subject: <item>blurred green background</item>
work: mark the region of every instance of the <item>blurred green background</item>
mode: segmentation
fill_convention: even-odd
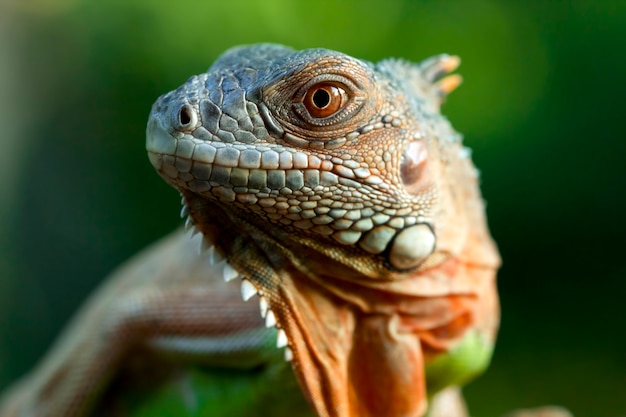
[[[373,61],[393,55],[415,61],[444,51],[462,56],[465,82],[443,109],[474,151],[474,160],[481,170],[491,228],[505,260],[499,278],[503,310],[502,327],[493,365],[485,375],[465,389],[475,417],[494,417],[512,408],[554,403],[567,406],[579,417],[615,417],[626,414],[626,219],[626,136],[624,132],[626,87],[626,1],[388,1],[177,1],[4,0],[0,2],[0,374],[0,389],[29,369],[42,354],[74,310],[110,270],[145,245],[179,225],[179,196],[155,175],[144,153],[144,129],[150,107],[157,96],[178,86],[192,74],[203,72],[220,53],[233,45],[266,41],[284,43],[296,48],[327,47]]]

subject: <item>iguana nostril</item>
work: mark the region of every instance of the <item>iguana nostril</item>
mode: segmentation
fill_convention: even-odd
[[[184,104],[179,107],[177,115],[174,121],[175,123],[174,127],[179,130],[183,130],[192,129],[195,127],[197,120],[196,112],[194,110],[189,104]]]
[[[191,121],[191,117],[189,114],[187,107],[182,107],[179,113],[179,121],[181,125],[188,125]]]

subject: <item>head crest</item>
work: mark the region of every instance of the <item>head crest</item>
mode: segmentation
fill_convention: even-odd
[[[445,97],[457,88],[462,83],[462,77],[457,74],[447,75],[457,69],[461,62],[459,56],[451,56],[446,54],[442,54],[428,59],[419,64],[420,71],[427,82],[431,83],[435,90],[435,92],[443,101]]]

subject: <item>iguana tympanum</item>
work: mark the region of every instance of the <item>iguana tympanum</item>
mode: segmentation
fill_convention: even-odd
[[[75,417],[88,415],[275,416],[379,417],[464,416],[463,405],[455,388],[482,371],[489,361],[499,320],[495,275],[501,260],[488,231],[476,171],[460,137],[438,110],[445,96],[461,82],[452,72],[460,60],[444,54],[417,64],[388,59],[374,64],[321,48],[297,52],[274,44],[229,49],[206,73],[192,77],[179,88],[159,98],[152,108],[147,129],[147,148],[150,161],[161,176],[181,193],[187,232],[174,233],[118,270],[85,306],[39,367],[6,394],[0,413],[1,417]]]

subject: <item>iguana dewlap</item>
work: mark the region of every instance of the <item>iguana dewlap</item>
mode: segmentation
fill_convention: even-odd
[[[500,260],[485,223],[484,205],[478,187],[478,174],[460,137],[438,110],[444,97],[459,84],[459,76],[442,77],[456,68],[459,59],[444,55],[416,64],[390,59],[374,64],[321,48],[297,52],[275,44],[229,49],[206,73],[192,77],[179,88],[159,98],[152,108],[147,129],[147,147],[150,161],[163,178],[182,193],[187,226],[204,247],[206,262],[190,254],[182,234],[126,267],[90,301],[70,330],[36,372],[9,397],[1,416],[77,416],[86,414],[131,349],[148,343],[153,349],[186,349],[194,338],[216,342],[204,354],[215,359],[241,352],[242,346],[232,342],[231,334],[249,334],[263,326],[257,305],[233,299],[233,286],[240,283],[243,299],[256,299],[266,326],[279,328],[277,346],[284,348],[305,396],[319,417],[419,417],[425,415],[429,397],[447,386],[461,384],[484,369],[489,359],[499,319],[495,276]],[[254,344],[248,336],[242,345]]]

